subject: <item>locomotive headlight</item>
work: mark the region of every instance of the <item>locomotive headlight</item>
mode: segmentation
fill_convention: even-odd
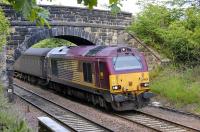
[[[141,86],[144,87],[148,87],[149,85],[149,83],[141,83]]]
[[[121,86],[119,85],[114,85],[116,86],[112,86],[113,91],[114,90],[118,90],[121,89]]]

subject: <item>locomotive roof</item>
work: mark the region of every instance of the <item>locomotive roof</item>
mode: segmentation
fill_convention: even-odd
[[[61,58],[65,56],[78,56],[93,57],[91,56],[96,57],[112,57],[117,55],[117,50],[124,47],[127,48],[133,52],[135,53],[133,54],[138,54],[138,52],[134,49],[130,47],[124,46],[76,46],[70,47],[62,46],[64,47],[55,48],[51,50],[48,54],[48,57],[52,57],[54,58],[61,57]],[[66,52],[65,53],[65,54],[62,53]]]
[[[87,57],[92,56],[101,57],[101,56],[105,57],[116,56],[117,54],[117,50],[124,47],[129,48],[134,52],[137,52],[134,49],[126,46],[86,46],[82,47],[77,47],[73,48],[68,52],[70,56],[70,53],[74,55],[74,56],[78,55],[79,56],[89,56]]]
[[[30,48],[26,51],[25,51],[24,55],[25,55],[44,56],[56,58],[59,57],[63,58],[64,57],[71,56],[75,56],[92,57],[112,57],[117,56],[118,52],[119,49],[123,48],[127,48],[132,52],[134,52],[134,54],[138,54],[140,52],[138,52],[134,49],[130,47],[124,46],[75,46],[71,47],[63,46],[51,49],[53,48]]]
[[[28,55],[41,56],[46,56],[47,54],[52,48],[30,48],[23,53],[24,55]]]

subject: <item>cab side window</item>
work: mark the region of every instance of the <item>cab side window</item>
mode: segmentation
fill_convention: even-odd
[[[100,79],[104,79],[104,73],[105,67],[105,63],[101,62],[99,62],[99,66],[100,74],[99,72],[100,76]]]
[[[83,71],[84,81],[87,82],[92,83],[92,64],[90,63],[85,63],[84,61],[83,66]]]

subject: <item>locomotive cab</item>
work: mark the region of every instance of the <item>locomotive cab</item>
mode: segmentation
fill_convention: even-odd
[[[113,66],[110,66],[110,70],[111,72],[109,76],[110,88],[110,92],[112,95],[113,100],[112,107],[120,111],[120,109],[130,109],[139,108],[143,106],[148,104],[149,100],[153,95],[150,91],[149,84],[149,77],[148,68],[145,60],[143,55],[138,53],[135,50],[133,53],[132,49],[126,47],[122,47],[117,50],[117,55],[111,58],[109,63]]]

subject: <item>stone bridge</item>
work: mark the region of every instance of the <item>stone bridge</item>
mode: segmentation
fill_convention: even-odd
[[[42,6],[50,12],[49,23],[51,27],[50,28],[46,27],[39,27],[34,23],[29,22],[22,17],[21,14],[14,11],[11,6],[7,5],[0,4],[0,5],[9,21],[11,26],[11,34],[8,39],[7,48],[6,46],[7,52],[7,67],[12,69],[12,65],[8,64],[14,62],[25,50],[29,48],[36,43],[44,39],[51,38],[60,38],[65,39],[74,43],[78,45],[109,45],[124,44],[128,44],[136,48],[140,49],[140,51],[144,52],[147,58],[147,62],[150,64],[154,64],[158,62],[155,61],[159,61],[159,57],[158,57],[145,46],[136,38],[126,32],[126,27],[131,24],[132,18],[132,13],[122,12],[116,15],[112,15],[110,11],[99,10],[93,9],[95,10],[89,10],[86,8],[73,7],[59,6]]]
[[[37,27],[35,23],[32,23],[25,20],[20,14],[15,12],[10,6],[6,5],[1,5],[2,8],[6,16],[9,20],[11,24],[11,35],[8,41],[8,49],[14,51],[17,47],[17,54],[15,54],[16,58],[20,52],[23,52],[34,44],[41,40],[48,38],[56,37],[65,39],[70,41],[78,45],[102,45],[121,44],[126,43],[119,38],[125,33],[125,29],[127,25],[129,25],[132,19],[132,15],[129,13],[123,12],[116,15],[111,15],[110,11],[96,10],[89,10],[86,8],[69,7],[55,6],[42,6],[50,11],[49,23],[52,28],[42,27]]]
[[[0,5],[9,21],[11,26],[11,32],[6,48],[6,53],[7,73],[10,81],[12,84],[12,74],[14,61],[26,50],[36,43],[44,39],[55,37],[56,38],[62,38],[70,41],[78,45],[109,45],[124,44],[128,44],[137,48],[144,52],[147,58],[147,62],[150,64],[154,64],[160,61],[158,57],[146,47],[142,45],[140,41],[127,33],[125,29],[131,23],[132,19],[132,13],[122,12],[116,15],[112,15],[110,11],[96,10],[89,10],[86,8],[71,7],[61,6],[42,6],[50,11],[49,23],[51,27],[39,27],[34,23],[29,22],[22,17],[20,13],[16,13],[11,6],[7,5],[0,4]]]

